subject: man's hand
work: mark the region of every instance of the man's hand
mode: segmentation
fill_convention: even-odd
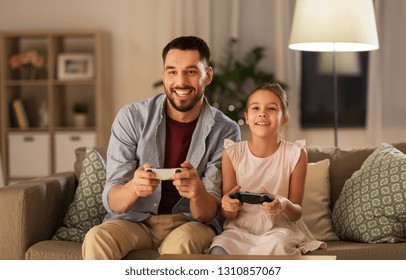
[[[190,199],[190,208],[192,216],[197,220],[201,222],[208,222],[216,216],[219,204],[219,200],[215,197],[207,192],[203,183],[199,176],[197,171],[188,160],[181,164],[181,166],[184,170],[180,173],[176,173],[173,178],[174,178],[173,183],[181,196]]]
[[[191,199],[191,200],[197,198],[201,193],[205,191],[204,186],[196,170],[189,161],[186,161],[180,165],[184,170],[179,173],[175,173],[173,179],[174,177],[173,183],[176,188],[181,196]]]
[[[146,168],[152,167],[151,164],[144,164],[135,171],[133,177],[130,181],[123,185],[117,184],[112,187],[108,194],[108,202],[111,208],[114,212],[121,213],[127,212],[136,202],[139,197],[145,197],[151,195],[156,189],[160,181],[161,180],[155,179],[155,174],[145,171],[145,167]]]
[[[151,195],[156,189],[160,182],[160,180],[156,179],[155,178],[155,174],[150,172],[148,172],[144,169],[148,168],[152,168],[152,165],[147,163],[137,169],[134,173],[133,179],[129,182],[132,189],[138,198],[139,197],[145,197]]]

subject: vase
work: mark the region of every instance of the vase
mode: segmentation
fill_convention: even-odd
[[[38,125],[40,127],[47,127],[48,125],[48,111],[46,102],[42,101],[38,109],[38,116],[39,120]]]
[[[36,79],[37,75],[37,69],[35,67],[31,66],[23,66],[21,67],[20,68],[20,79],[29,80]]]
[[[73,116],[73,123],[75,127],[86,127],[87,123],[88,115],[84,113],[75,113]]]

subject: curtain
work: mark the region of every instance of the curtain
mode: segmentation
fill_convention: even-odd
[[[156,0],[155,5],[156,15],[158,23],[155,27],[156,41],[156,45],[160,48],[172,39],[179,36],[195,35],[204,39],[210,46],[213,58],[220,57],[221,52],[224,48],[227,41],[231,36],[236,36],[238,32],[239,20],[240,20],[238,12],[240,0],[224,0],[220,1],[210,0]]]
[[[390,1],[378,0],[374,0],[375,7],[380,49],[371,53],[371,56],[368,104],[368,125],[367,129],[371,138],[375,140],[374,144],[380,142],[397,142],[406,140],[406,117],[404,113],[406,101],[406,93],[404,84],[404,78],[406,71],[406,34],[404,31],[406,28],[406,1],[402,0],[394,0]]]

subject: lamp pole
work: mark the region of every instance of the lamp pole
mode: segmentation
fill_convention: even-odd
[[[334,105],[333,103],[334,109],[334,143],[335,147],[338,147],[338,88],[337,69],[337,62],[335,46],[334,45],[333,56],[333,91]]]

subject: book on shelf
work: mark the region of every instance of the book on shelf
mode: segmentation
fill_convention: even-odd
[[[17,127],[22,128],[28,128],[29,126],[29,124],[25,108],[23,102],[20,98],[19,98],[12,100],[12,111],[13,111],[11,115],[12,115],[11,119],[12,125],[14,121],[15,122],[17,123]]]
[[[14,128],[19,127],[18,121],[17,118],[16,111],[14,110],[14,106],[12,101],[10,102],[9,103],[9,115],[10,123],[10,127]]]

